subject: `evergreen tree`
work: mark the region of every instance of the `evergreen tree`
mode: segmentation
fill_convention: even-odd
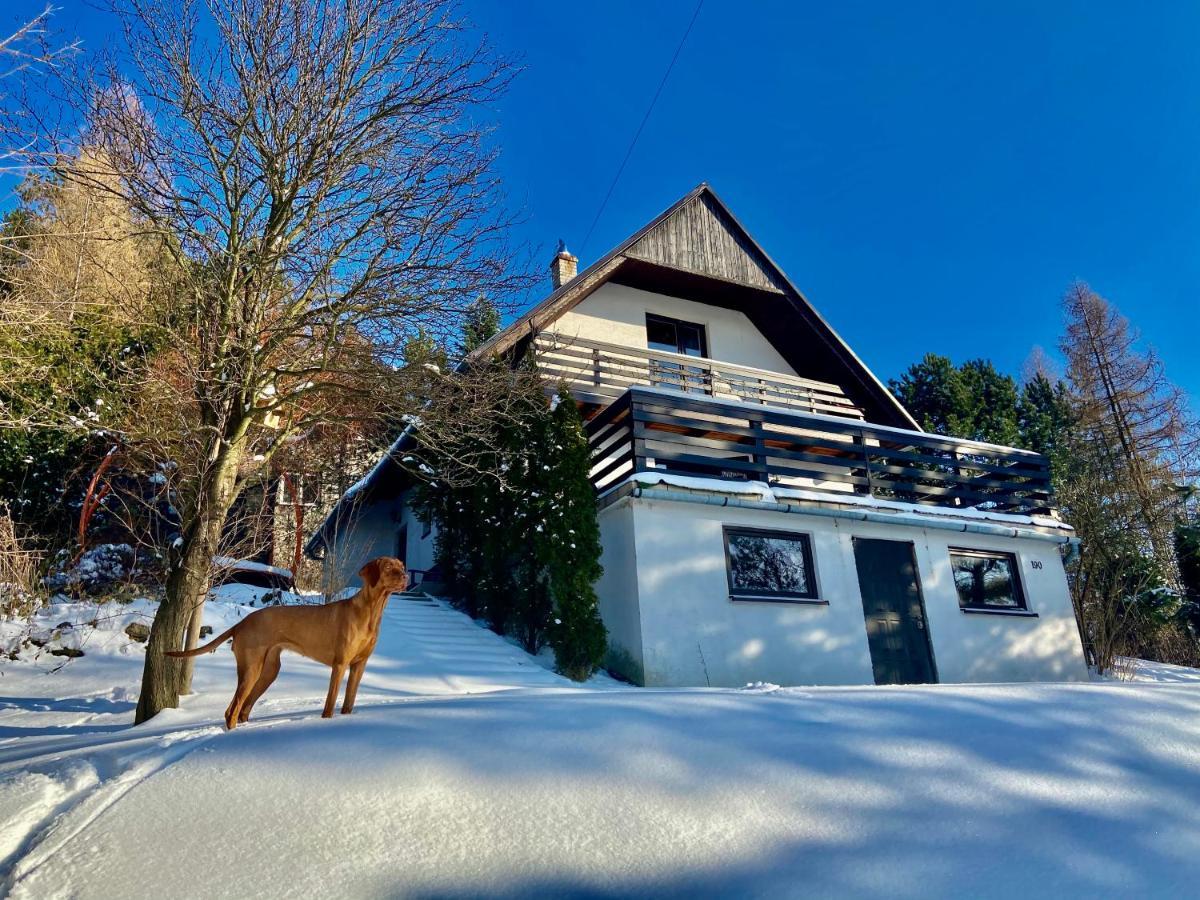
[[[1018,390],[1013,377],[998,372],[990,361],[980,359],[968,361],[958,368],[946,357],[927,353],[922,361],[913,365],[890,385],[894,394],[925,430],[938,434],[1010,445],[1019,440],[1018,417]]]
[[[595,492],[590,480],[591,452],[577,405],[564,388],[560,388],[560,396],[549,422],[547,448],[555,463],[548,472],[552,479],[553,499],[546,508],[549,540],[544,553],[555,615],[549,629],[549,641],[554,650],[558,671],[575,680],[584,681],[600,666],[607,647],[607,632],[601,620],[594,585],[602,573],[600,561],[601,549]]]
[[[483,618],[495,632],[514,635],[526,650],[536,654],[548,641],[554,649],[559,672],[583,681],[599,666],[606,648],[606,633],[600,618],[593,584],[600,574],[600,543],[594,492],[590,480],[590,451],[576,404],[564,390],[549,405],[535,372],[518,372],[513,387],[523,401],[495,414],[487,454],[470,456],[464,449],[439,445],[436,461],[426,466],[431,472],[416,496],[422,515],[438,523],[437,556],[454,603],[469,613]]]
[[[464,357],[492,338],[500,329],[501,320],[499,311],[493,302],[485,296],[481,296],[467,309],[463,333],[459,346],[459,355]]]
[[[1200,604],[1200,523],[1180,523],[1176,528],[1174,534],[1176,554],[1180,571],[1180,580],[1184,595],[1191,602]]]
[[[891,390],[923,429],[932,433],[966,437],[959,433],[972,418],[967,389],[959,372],[948,357],[929,353],[918,363],[911,365],[900,377],[890,382]]]
[[[1018,388],[1012,376],[998,372],[989,360],[977,359],[964,363],[959,370],[964,388],[967,406],[960,415],[962,433],[955,436],[1011,446],[1019,440],[1018,421]]]
[[[0,231],[0,463],[0,491],[25,538],[46,547],[64,542],[77,523],[82,492],[94,467],[113,445],[112,432],[122,431],[126,401],[145,375],[145,361],[153,352],[162,321],[156,310],[170,286],[160,273],[166,249],[162,241],[147,235],[128,206],[93,185],[81,185],[67,176],[75,167],[98,155],[94,148],[83,148],[77,158],[48,176],[28,176],[17,189],[19,204],[5,216]],[[107,516],[102,506],[94,522],[102,525]]]
[[[1033,375],[1022,388],[1017,410],[1018,416],[1019,444],[1022,448],[1043,454],[1050,460],[1052,476],[1057,479],[1064,463],[1063,456],[1067,435],[1074,423],[1074,418],[1067,386],[1062,380],[1052,383],[1046,375],[1040,372]]]
[[[427,367],[435,367],[439,371],[445,371],[447,367],[447,355],[445,349],[437,339],[425,327],[418,327],[417,331],[405,341],[402,350],[405,365],[409,367],[422,366]]]

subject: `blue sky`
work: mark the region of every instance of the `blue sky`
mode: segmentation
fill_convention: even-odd
[[[1200,5],[1193,3],[823,3],[708,0],[603,216],[585,247],[584,236],[695,6],[694,0],[587,3],[465,1],[465,9],[501,51],[520,58],[525,70],[497,110],[501,168],[511,200],[526,217],[517,237],[540,247],[546,262],[560,236],[586,265],[700,181],[708,181],[808,297],[882,378],[893,377],[928,350],[963,360],[984,355],[1016,375],[1034,344],[1053,351],[1062,325],[1058,298],[1079,277],[1116,303],[1161,353],[1170,376],[1200,401],[1200,143]],[[103,34],[102,14],[79,0],[62,0],[58,26],[95,44]]]

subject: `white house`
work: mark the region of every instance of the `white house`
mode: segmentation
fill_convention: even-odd
[[[1054,510],[1045,458],[1026,451],[925,433],[764,252],[707,185],[699,186],[586,270],[563,248],[551,264],[554,292],[476,353],[518,359],[532,352],[551,386],[565,379],[582,407],[595,457],[592,476],[598,491],[604,574],[597,587],[610,644],[609,667],[646,686],[740,686],[755,680],[785,685],[1080,680],[1088,674],[1062,562],[1074,536]],[[406,480],[395,460],[404,438],[345,499],[308,546],[348,572],[371,554],[398,553],[416,570],[433,567],[432,536],[405,504]]]

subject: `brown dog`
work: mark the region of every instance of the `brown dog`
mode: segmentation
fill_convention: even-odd
[[[277,606],[256,611],[205,645],[189,651],[168,651],[167,655],[176,658],[190,657],[212,651],[232,637],[239,684],[224,717],[229,730],[248,720],[252,707],[273,682],[279,673],[281,650],[290,650],[331,667],[332,673],[322,717],[332,717],[342,677],[348,666],[349,674],[342,714],[351,713],[366,663],[376,645],[382,615],[391,593],[404,590],[409,582],[404,563],[389,557],[381,557],[366,564],[359,572],[364,587],[351,598],[318,606]]]

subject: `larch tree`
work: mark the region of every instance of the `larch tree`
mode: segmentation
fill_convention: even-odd
[[[1165,564],[1172,558],[1171,535],[1178,508],[1178,484],[1195,474],[1196,429],[1188,411],[1184,393],[1167,379],[1160,359],[1152,349],[1139,346],[1140,337],[1118,310],[1083,283],[1074,284],[1063,299],[1067,322],[1061,349],[1068,362],[1067,376],[1075,399],[1076,425],[1095,454],[1095,464],[1107,477],[1114,497],[1128,497],[1140,538],[1147,550]]]
[[[1179,485],[1195,477],[1196,430],[1180,390],[1170,383],[1155,352],[1140,345],[1139,336],[1117,309],[1082,283],[1076,283],[1063,297],[1067,325],[1061,344],[1072,398],[1073,418],[1063,455],[1066,471],[1060,490],[1061,505],[1081,540],[1081,551],[1072,568],[1073,597],[1100,670],[1106,670],[1142,625],[1154,626],[1164,616],[1163,599],[1178,595],[1181,584],[1172,534],[1180,511]]]
[[[454,335],[468,306],[481,295],[504,297],[527,282],[512,270],[502,203],[483,116],[511,71],[440,0],[130,0],[112,7],[122,26],[122,46],[106,60],[88,60],[63,84],[83,115],[88,145],[99,149],[91,164],[71,171],[74,180],[116,194],[171,252],[173,293],[165,317],[168,349],[135,388],[134,412],[124,424],[126,441],[170,468],[182,528],[149,641],[136,719],[143,722],[190,690],[191,662],[166,658],[165,651],[196,646],[212,557],[218,553],[227,514],[245,486],[259,480],[277,453],[309,430],[364,413],[398,421],[412,397],[428,398],[440,385],[434,372],[416,389],[401,354],[415,334]],[[61,142],[42,140],[30,145],[35,164],[51,165],[64,153]],[[472,420],[469,405],[434,404],[427,417],[445,409],[469,432]]]
[[[160,237],[146,232],[130,207],[117,194],[115,177],[97,185],[82,183],[76,175],[97,168],[98,151],[85,145],[74,158],[63,158],[48,172],[30,174],[18,188],[18,204],[8,215],[0,232],[0,418],[0,490],[13,501],[14,518],[27,532],[26,537],[45,547],[62,541],[69,516],[78,516],[78,490],[101,459],[116,463],[114,428],[121,414],[126,386],[138,379],[156,342],[162,310],[168,308],[170,256]]]

